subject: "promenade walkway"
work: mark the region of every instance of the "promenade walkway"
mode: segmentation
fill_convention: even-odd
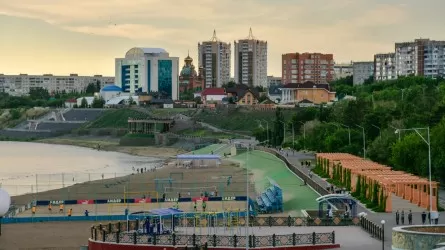
[[[357,208],[358,213],[364,212],[368,214],[367,218],[380,226],[381,221],[385,219],[385,246],[389,248],[391,247],[392,232],[392,228],[396,226],[395,215],[392,213],[377,213],[373,212],[368,209],[362,204],[358,203]],[[299,152],[295,152],[291,150],[284,150],[280,153],[287,158],[289,162],[295,166],[301,171],[309,177],[309,170],[315,167],[315,156],[310,154]],[[313,173],[312,179],[317,183],[323,187],[326,187],[330,184],[324,179]],[[421,213],[413,213],[413,224],[421,224]],[[301,166],[301,162],[307,160],[311,160],[311,167]],[[445,222],[445,218],[440,218],[439,225],[441,222]],[[407,218],[405,218],[405,223],[407,224]]]

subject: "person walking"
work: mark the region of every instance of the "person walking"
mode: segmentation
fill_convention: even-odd
[[[71,217],[72,215],[72,209],[71,207],[68,211],[68,217]]]
[[[424,210],[421,215],[422,224],[425,224],[426,220],[426,213]]]
[[[205,212],[206,208],[206,203],[204,200],[202,203],[202,211]]]
[[[401,224],[404,225],[405,217],[404,209],[403,211],[402,209],[401,216]]]
[[[59,206],[59,213],[64,213],[64,205],[62,202]]]
[[[409,225],[412,225],[412,212],[413,211],[409,210],[408,217],[408,221]]]
[[[399,220],[400,216],[399,211],[398,209],[395,214],[396,218],[396,225],[399,225]]]
[[[49,213],[52,213],[52,205],[50,202],[48,205],[48,209]]]
[[[197,203],[195,200],[194,205],[194,212],[197,212]]]

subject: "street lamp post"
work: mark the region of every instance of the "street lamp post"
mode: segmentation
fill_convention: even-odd
[[[292,121],[291,125],[292,123],[292,144],[294,150],[295,148],[294,142],[295,143],[294,135],[295,137],[294,132],[294,124]]]
[[[384,235],[385,227],[384,229],[385,221],[386,220],[381,220],[382,232],[382,250],[384,250],[385,247],[384,242]]]
[[[286,137],[285,132],[285,124],[286,126],[285,122],[281,121],[278,122],[281,122],[283,125],[283,145],[285,142]]]
[[[379,131],[379,137],[381,137],[381,128],[373,124],[370,125],[378,129]]]
[[[366,144],[365,131],[364,127],[361,126],[356,124],[356,126],[362,129],[363,141],[363,158],[366,159]]]
[[[267,130],[267,140],[268,146],[270,144],[269,139],[269,132],[268,121],[267,121],[263,119],[261,120],[265,122],[266,122]]]
[[[247,149],[246,162],[246,195],[246,218],[246,250],[250,249],[249,248],[249,217],[250,213],[249,204],[249,177],[248,166],[248,162],[250,150],[250,144],[249,144]]]
[[[432,186],[432,179],[431,160],[431,152],[430,133],[430,129],[431,128],[428,127],[424,128],[420,128],[400,129],[396,129],[395,133],[398,134],[400,139],[400,135],[401,131],[415,131],[428,146],[428,162],[429,180],[429,209],[430,215],[432,212],[432,206],[433,202],[432,197],[433,193]],[[420,130],[426,130],[427,132],[427,137],[426,140],[419,131]],[[430,220],[430,224],[432,224],[432,220]]]

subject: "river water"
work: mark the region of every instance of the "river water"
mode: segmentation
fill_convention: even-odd
[[[145,168],[150,169],[161,164],[162,160],[154,157],[142,157],[114,152],[99,151],[87,148],[71,146],[22,142],[0,142],[0,184],[3,189],[6,189],[11,196],[29,193],[39,192],[64,187],[78,183],[94,180],[112,178],[127,175],[134,172],[133,168]]]

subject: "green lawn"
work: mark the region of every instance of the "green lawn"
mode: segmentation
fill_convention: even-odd
[[[181,131],[178,133],[185,135],[201,137],[213,138],[220,139],[228,139],[233,138],[233,135],[232,135],[225,133],[212,132],[212,131],[204,129],[199,129],[191,130],[193,129],[189,129]]]
[[[286,213],[296,216],[301,216],[300,210],[305,209],[318,209],[318,205],[315,199],[320,196],[307,186],[300,186],[304,183],[298,177],[291,172],[281,160],[271,154],[260,151],[253,151],[248,154],[244,153],[233,157],[231,159],[242,163],[244,168],[246,160],[248,168],[253,172],[256,191],[259,193],[269,186],[268,177],[276,181],[283,190],[284,208]]]
[[[206,147],[196,150],[193,151],[194,154],[211,154],[212,151],[215,151],[220,148],[225,146],[225,144],[214,144],[210,145]]]
[[[186,115],[192,113],[196,111],[196,109],[188,108],[168,108],[164,109],[154,109],[150,110],[154,116],[164,116],[169,115],[182,114]]]
[[[88,128],[128,128],[128,118],[133,118],[148,119],[149,115],[135,110],[129,109],[119,109],[115,110],[107,110],[104,114],[94,121],[86,126]]]

